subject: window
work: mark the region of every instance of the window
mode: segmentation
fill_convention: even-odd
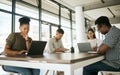
[[[70,27],[70,19],[69,21],[70,15],[69,17],[70,13],[66,8],[61,8],[61,25],[67,27],[71,28]]]
[[[12,11],[12,6],[11,8],[12,4],[10,1],[5,0],[1,0],[0,3],[0,9],[3,9],[8,11]]]
[[[6,42],[6,39],[11,32],[11,14],[6,13],[2,12],[0,12],[0,18],[1,16],[0,21],[0,27],[1,25],[0,30],[0,51],[2,51],[3,51],[3,48]],[[1,49],[2,49],[2,50],[1,50]]]
[[[76,40],[76,29],[75,31],[76,27],[75,22],[72,22],[72,32],[73,38],[72,36],[73,41],[73,45],[74,47],[77,41]]]
[[[36,19],[39,19],[38,10],[37,8],[30,6],[27,5],[19,2],[17,2],[16,7],[16,13],[18,14],[27,16],[31,18],[30,21],[31,19],[30,23],[30,27],[29,36],[34,40],[39,40],[39,21]],[[18,32],[19,32],[19,22],[18,21],[20,17],[21,19],[21,17],[16,15],[16,19],[15,23],[16,21],[15,25],[16,23],[15,27],[15,31]]]
[[[29,33],[30,37],[34,40],[39,40],[39,21],[31,19],[30,26],[30,32]]]
[[[55,24],[59,24],[58,17],[52,14],[46,13],[42,13],[42,20],[45,21],[50,22]]]
[[[52,37],[56,35],[56,31],[58,28],[59,27],[52,26]]]
[[[98,38],[102,40],[106,39],[105,38],[105,35],[104,35],[97,31],[95,31],[96,38]]]
[[[50,22],[55,24],[59,24],[58,14],[59,8],[58,10],[59,6],[58,5],[54,3],[49,0],[42,0],[42,9],[45,9],[43,10],[42,11],[42,20]]]
[[[72,22],[72,28],[75,29],[76,29],[76,25],[75,22]]]
[[[16,1],[16,6],[15,10],[16,8],[15,15],[15,32],[20,32],[19,27],[19,21],[17,20],[23,16],[21,15],[26,16],[27,16],[31,18],[30,27],[29,36],[34,40],[39,40],[39,38],[44,41],[47,41],[49,38],[54,36],[59,25],[59,5],[49,0],[43,0],[42,3],[42,15],[41,19],[43,20],[42,22],[46,21],[47,23],[48,24],[42,23],[41,30],[42,28],[41,32],[42,31],[41,37],[39,37],[40,32],[39,29],[39,12],[37,6],[37,1],[33,2],[34,1],[24,0],[22,1],[26,1],[24,2],[20,1]],[[74,23],[72,29],[73,33],[73,37],[71,37],[71,32],[70,19],[69,21],[70,15],[69,17],[70,13],[69,10],[63,7],[61,7],[61,26],[65,33],[62,38],[64,43],[63,43],[66,48],[70,48],[71,46],[71,39],[73,39],[73,44],[75,39],[76,41],[76,37],[75,32],[76,32],[75,28],[76,28]],[[12,17],[11,16],[12,14],[4,13],[3,12],[5,11],[1,12],[0,13],[0,17],[2,17],[2,19],[0,19],[1,26],[2,28],[0,30],[1,31],[0,34],[0,47],[3,47],[5,43],[6,42],[4,42],[8,35],[11,33],[12,25],[11,26],[12,20],[11,22]],[[11,13],[12,9],[12,1],[10,0],[1,0],[0,3],[0,9],[6,10],[5,12],[8,11],[10,13]],[[25,4],[25,2],[28,2],[28,3]],[[6,21],[7,19],[7,23]],[[69,41],[66,41],[67,40]]]
[[[34,40],[39,40],[39,22],[37,20],[29,19],[31,20],[30,23],[30,27],[29,36]],[[19,18],[22,18],[20,16],[16,16],[15,27],[15,32],[20,32],[19,27]]]
[[[70,29],[70,20],[69,20],[62,18],[61,23],[61,25],[65,27],[69,27]]]
[[[64,34],[62,40],[64,43],[63,43],[65,48],[70,48],[71,46],[71,33],[70,28],[68,28],[62,27],[63,31],[64,29]],[[66,40],[67,40],[67,41],[66,42]]]
[[[20,32],[19,27],[20,23],[19,22],[19,18],[22,18],[19,16],[15,16],[15,32]]]
[[[73,36],[72,38],[73,42],[73,46],[75,46],[77,41],[76,38],[76,30],[72,30]]]
[[[43,24],[42,25],[42,35],[41,40],[45,41],[49,41],[48,40],[50,37],[50,30],[49,25]]]
[[[65,48],[71,48],[71,42],[72,44],[71,39],[72,39],[71,35],[71,31],[70,18],[70,11],[69,13],[68,9],[64,8],[61,8],[61,24],[62,28],[64,31],[64,33],[63,38],[62,38],[64,43],[63,43]],[[67,40],[69,41],[66,41]]]
[[[21,4],[17,2],[16,6],[17,8],[16,9],[16,13],[28,16],[34,18],[38,19],[39,18],[38,13],[38,9],[33,7],[28,6],[24,4]]]

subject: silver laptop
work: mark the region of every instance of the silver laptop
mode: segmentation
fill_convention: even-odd
[[[83,43],[77,43],[79,51],[80,52],[85,52],[92,51],[92,50],[91,46],[89,42],[85,42]]]

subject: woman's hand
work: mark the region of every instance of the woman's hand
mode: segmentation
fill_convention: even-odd
[[[29,40],[28,35],[25,36],[25,37],[26,42],[27,41]]]
[[[29,34],[26,34],[22,37],[24,37],[27,42],[29,40],[28,35]]]
[[[19,55],[27,53],[27,50],[22,50],[18,52],[18,56]]]
[[[97,47],[93,47],[92,50],[97,51]]]
[[[28,41],[29,40],[27,32],[25,35],[25,33],[21,33],[21,34],[26,41]]]

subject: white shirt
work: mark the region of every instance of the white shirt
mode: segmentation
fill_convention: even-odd
[[[98,47],[102,44],[102,40],[98,39],[89,39],[88,41],[90,42],[92,49],[94,47]]]
[[[53,53],[55,49],[60,48],[64,48],[63,44],[61,40],[56,40],[54,36],[53,38],[50,38],[50,39],[47,43],[44,51],[48,53]]]

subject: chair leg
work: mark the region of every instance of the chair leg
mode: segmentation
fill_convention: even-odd
[[[48,75],[49,70],[47,70],[45,74],[46,75]],[[53,71],[53,75],[55,75],[55,71]]]
[[[56,75],[64,75],[64,72],[62,71],[56,71]],[[45,74],[46,75],[48,75],[49,70],[47,70]],[[53,75],[55,75],[55,71],[53,71]]]
[[[57,71],[57,75],[64,75],[64,72],[62,71]]]
[[[11,71],[9,75],[14,75],[14,72],[13,74]],[[17,73],[17,75],[20,75],[20,73]]]
[[[11,75],[15,75],[12,73],[8,74]]]
[[[20,75],[19,72],[18,75]]]
[[[47,70],[45,74],[46,75],[48,75],[49,70]]]
[[[53,75],[55,75],[55,71],[53,71]]]
[[[113,75],[110,73],[106,74],[109,75]]]

